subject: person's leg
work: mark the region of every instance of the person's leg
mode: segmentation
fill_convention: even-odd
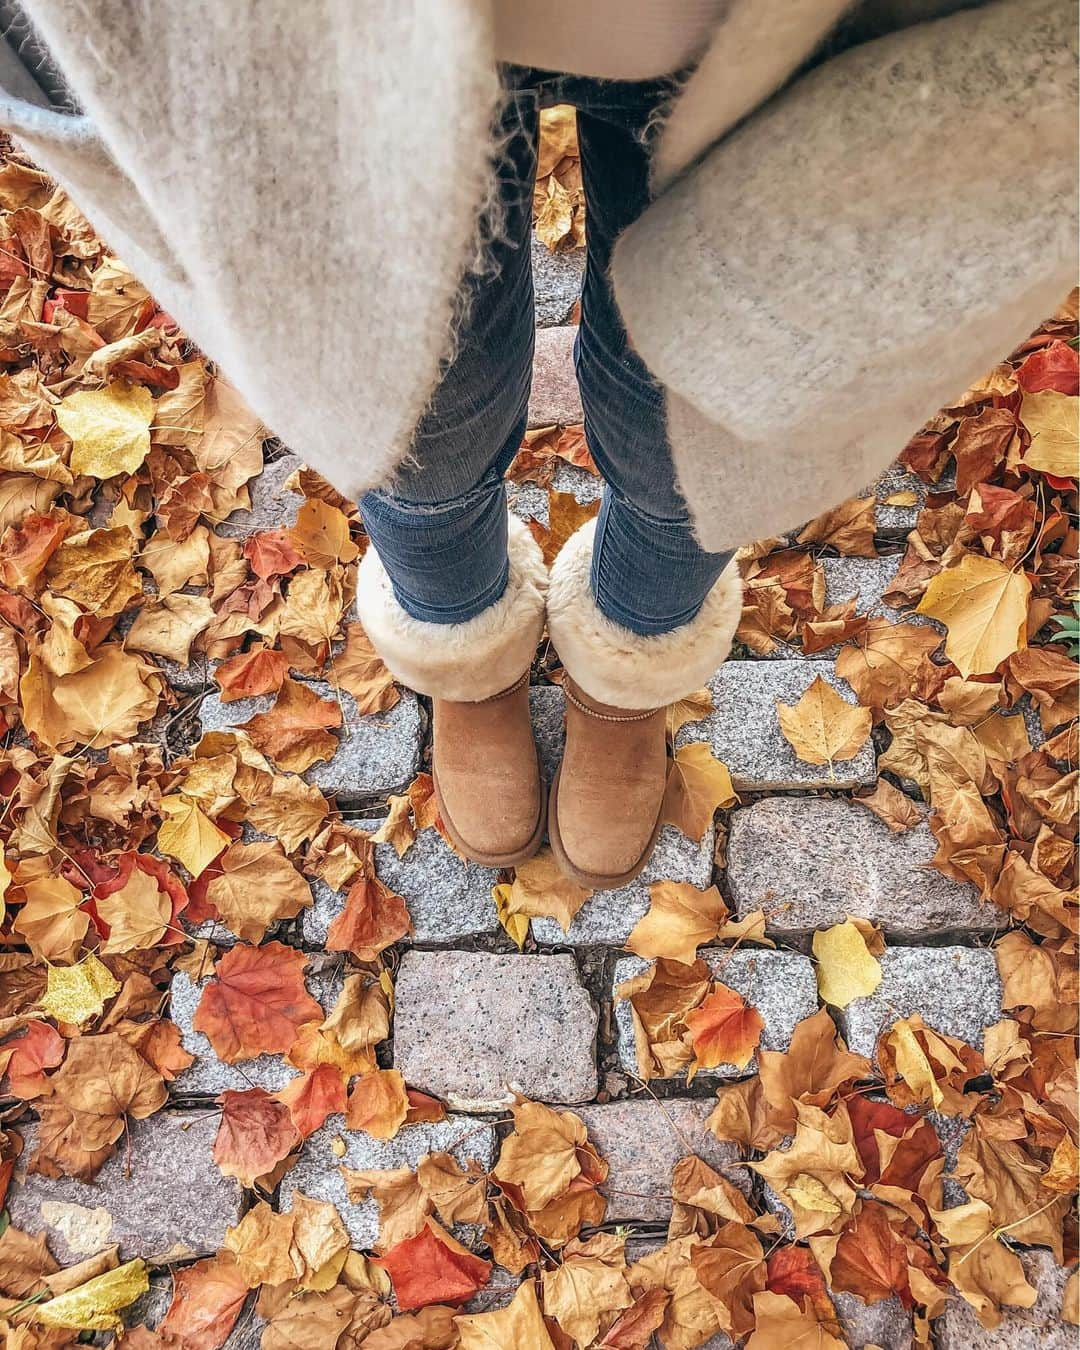
[[[497,203],[483,230],[491,237],[481,264],[466,276],[456,350],[416,431],[408,458],[390,487],[366,493],[359,506],[371,544],[359,570],[357,602],[360,618],[376,650],[399,680],[433,699],[433,775],[443,822],[463,853],[490,866],[509,866],[536,850],[543,830],[544,802],[529,720],[528,672],[542,630],[546,574],[537,544],[518,520],[508,521],[503,475],[520,444],[526,423],[534,334],[530,242],[532,186],[536,162],[537,94],[524,72],[512,74],[501,132]]]
[[[551,808],[551,839],[564,867],[586,885],[620,885],[644,867],[657,836],[667,771],[665,707],[704,684],[727,654],[739,614],[739,586],[728,554],[708,553],[698,545],[676,478],[667,437],[664,393],[630,345],[612,293],[608,271],[614,240],[648,205],[648,130],[668,90],[661,84],[596,86],[580,93],[578,125],[586,199],[587,263],[576,355],[588,445],[606,482],[600,517],[572,536],[554,564],[549,592],[549,631],[568,673],[567,748]]]

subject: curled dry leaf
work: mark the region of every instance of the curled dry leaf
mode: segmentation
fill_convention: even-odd
[[[625,944],[629,950],[646,959],[665,957],[688,964],[695,960],[697,947],[714,939],[728,916],[728,910],[717,888],[712,886],[702,891],[687,883],[671,882],[657,882],[649,885],[650,909],[635,926]]]
[[[255,746],[275,762],[281,769],[301,773],[316,763],[330,759],[336,752],[339,742],[327,729],[340,727],[342,723],[341,707],[335,702],[322,699],[308,687],[290,679],[285,679],[273,708],[268,712],[254,715],[242,728]]]
[[[843,922],[828,929],[816,931],[813,937],[812,948],[815,959],[819,995],[823,1001],[835,1007],[846,1008],[854,999],[870,996],[882,981],[882,975],[879,962],[869,949],[864,934],[849,917]]]
[[[575,916],[592,892],[566,877],[560,869],[549,847],[545,846],[532,858],[518,866],[506,900],[508,916],[521,918],[550,917],[556,920],[564,932],[568,931]]]
[[[263,1088],[254,1087],[243,1091],[226,1091],[218,1098],[222,1114],[213,1148],[214,1159],[223,1175],[237,1177],[245,1187],[252,1187],[258,1178],[271,1171],[302,1141],[287,1105],[271,1097]]]
[[[662,822],[672,825],[693,841],[700,842],[711,823],[716,810],[729,808],[739,802],[727,767],[715,758],[708,744],[701,742],[693,742],[676,751],[670,766],[661,813]]]

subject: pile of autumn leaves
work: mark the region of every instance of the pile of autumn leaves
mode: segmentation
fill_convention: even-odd
[[[996,945],[1006,1011],[977,1052],[908,1017],[883,1033],[874,1067],[842,1046],[825,1011],[801,1023],[786,1055],[759,1050],[761,1017],[696,957],[701,943],[768,943],[765,913],[730,919],[719,893],[661,882],[628,945],[657,964],[619,991],[633,1011],[642,1078],[758,1061],[759,1074],[721,1089],[709,1128],[759,1156],[754,1166],[794,1216],[794,1243],[738,1189],[692,1154],[676,1167],[668,1243],[628,1260],[623,1235],[602,1232],[606,1167],[574,1114],[520,1102],[492,1173],[442,1153],[409,1170],[345,1175],[351,1200],[374,1195],[382,1219],[377,1259],[354,1253],[334,1207],[299,1195],[286,1215],[259,1201],[215,1256],[178,1272],[164,1326],[128,1334],[135,1346],[219,1347],[255,1287],[267,1346],[468,1347],[515,1345],[641,1350],[652,1334],[683,1350],[721,1329],[760,1350],[811,1335],[821,1345],[844,1343],[827,1290],[903,1300],[923,1338],[951,1283],[991,1326],[1004,1306],[1030,1306],[1034,1295],[1004,1237],[1075,1257],[1067,1194],[1075,1183],[1075,662],[1048,638],[1075,588],[1075,483],[1065,471],[1076,391],[1075,315],[1063,313],[911,443],[906,460],[931,483],[955,460],[957,484],[929,496],[888,597],[947,626],[943,660],[939,631],[827,605],[819,549],[874,555],[873,499],[847,503],[790,540],[746,550],[747,602],[739,637],[756,651],[841,645],[837,666],[859,698],[850,706],[819,681],[779,719],[798,755],[820,765],[855,755],[876,722],[892,735],[879,764],[930,801],[941,870],[974,882],[1014,926]],[[134,1120],[153,1114],[191,1058],[161,1010],[175,974],[205,982],[195,1022],[226,1064],[276,1052],[298,1071],[288,1088],[223,1093],[214,1153],[221,1171],[269,1194],[307,1137],[333,1114],[383,1140],[444,1110],[376,1061],[393,1009],[391,946],[411,932],[407,907],[375,875],[374,842],[407,852],[418,830],[439,827],[426,775],[397,799],[374,838],[348,825],[301,773],[334,754],[348,704],[292,677],[321,677],[353,696],[359,715],[389,708],[399,696],[358,626],[347,622],[361,540],[351,505],[307,470],[295,477],[306,498],[294,527],[229,539],[212,528],[248,501],[247,483],[261,469],[263,430],[43,176],[14,161],[0,169],[5,234],[0,259],[0,710],[11,733],[2,760],[0,1067],[12,1096],[38,1113],[32,1169],[91,1179]],[[118,1265],[115,1249],[59,1272],[43,1240],[9,1227],[0,1237],[0,1317],[20,1350],[72,1345],[82,1328],[109,1328],[147,1282],[141,1261]],[[153,717],[159,740],[176,706],[159,664],[210,661],[224,700],[271,694],[272,709],[166,763],[160,746],[135,737]],[[325,945],[351,957],[338,997],[326,1008],[307,989],[304,954],[266,936],[309,904],[314,879],[346,895]],[[533,916],[554,915],[566,928],[585,898],[543,854],[494,889],[500,921],[521,947]],[[699,840],[714,812],[737,801],[726,771],[700,743],[675,754],[664,818]],[[463,1315],[458,1306],[488,1284],[493,1267],[450,1233],[456,1224],[479,1224],[490,1256],[513,1275],[532,1272],[505,1309]],[[556,459],[589,466],[579,428],[533,432],[515,473],[548,482]],[[852,921],[817,948],[820,975],[873,961],[881,936]],[[941,1148],[926,1112],[969,1120],[956,1168],[970,1203],[943,1208]],[[865,803],[899,831],[919,818],[912,800],[885,778]],[[549,527],[537,530],[549,556],[588,509],[552,492]],[[671,710],[669,735],[712,711],[706,691]],[[23,1140],[10,1128],[0,1138],[0,1200]],[[242,940],[223,954],[190,930],[219,922]],[[1019,700],[1035,704],[1047,742],[1032,748]]]

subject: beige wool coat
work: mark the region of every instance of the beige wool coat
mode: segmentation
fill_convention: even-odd
[[[729,0],[720,6],[703,54],[668,112],[653,155],[654,202],[615,247],[614,290],[634,344],[667,389],[669,428],[679,480],[704,546],[719,550],[798,524],[870,482],[923,420],[1025,336],[1063,297],[1076,278],[1076,10],[1074,0],[1004,0],[962,9],[952,0]],[[491,182],[489,129],[499,97],[492,0],[199,0],[170,5],[110,0],[25,0],[26,10],[84,109],[78,116],[36,106],[11,82],[0,94],[0,123],[62,183],[104,236],[294,451],[350,495],[391,480],[454,340],[455,300],[464,267],[482,245],[476,224]]]

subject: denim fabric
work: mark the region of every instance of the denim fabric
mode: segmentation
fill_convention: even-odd
[[[491,240],[482,265],[466,275],[457,348],[417,429],[408,459],[390,488],[366,493],[360,503],[363,520],[402,607],[417,619],[440,623],[465,622],[499,598],[507,579],[504,475],[519,445],[526,423],[534,339],[531,264],[531,208],[539,108],[563,102],[576,106],[586,206],[586,265],[575,357],[589,447],[605,480],[591,582],[600,610],[637,634],[663,633],[692,619],[731,555],[703,552],[694,538],[686,505],[678,489],[667,439],[664,393],[630,346],[609,284],[608,269],[615,238],[648,204],[648,136],[658,111],[671,93],[673,81],[619,82],[509,68],[506,72],[507,94],[499,133],[498,200],[483,225]]]

